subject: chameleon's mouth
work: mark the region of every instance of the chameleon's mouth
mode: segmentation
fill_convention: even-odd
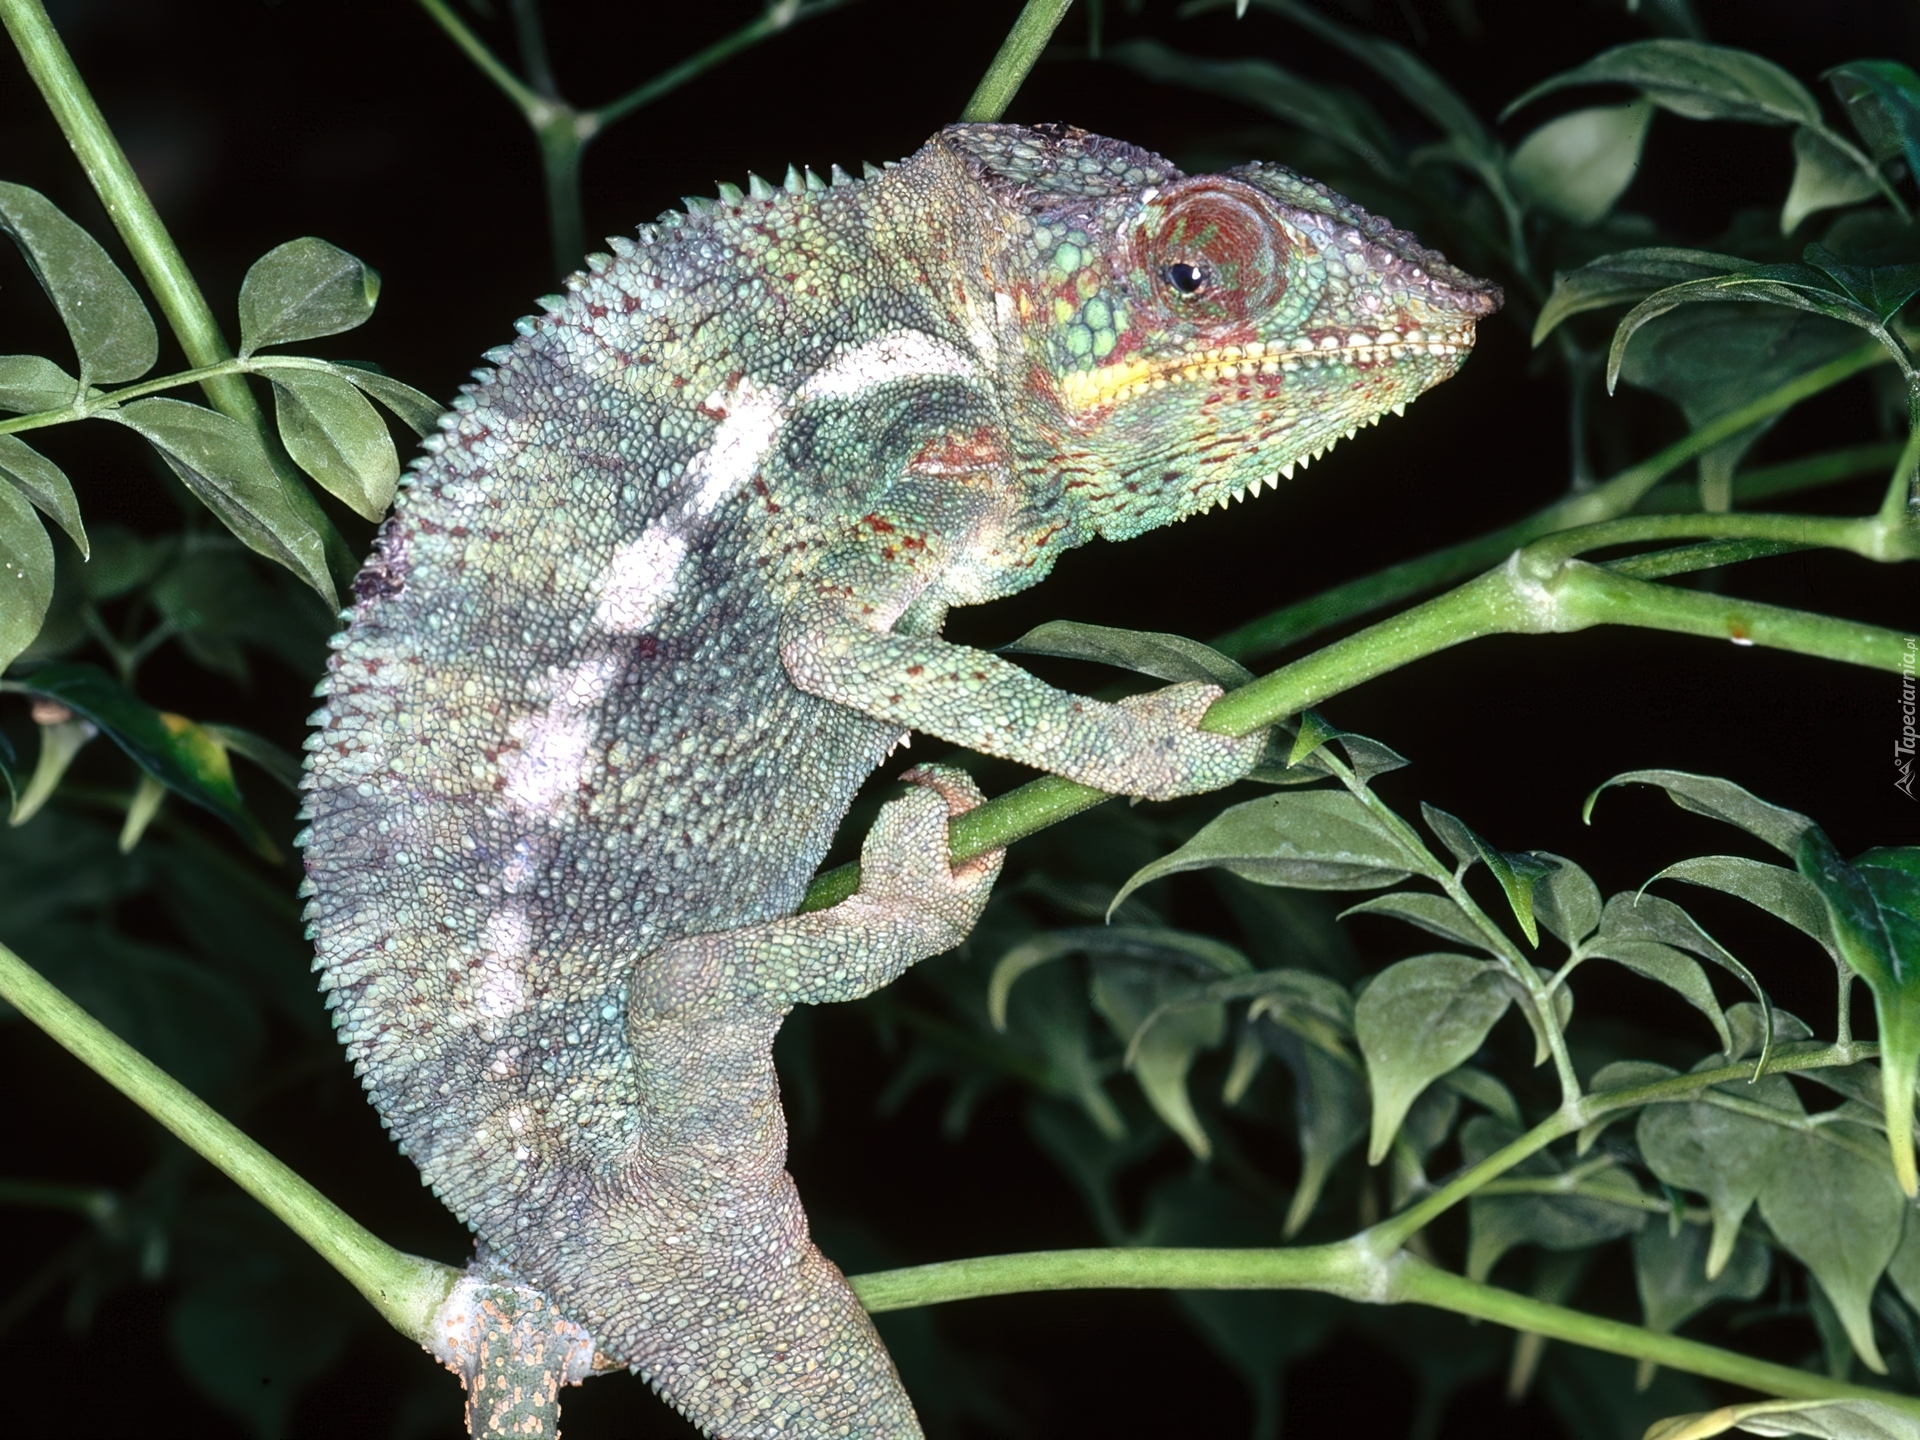
[[[1138,357],[1088,370],[1069,372],[1060,382],[1061,396],[1074,409],[1084,411],[1102,408],[1150,391],[1186,383],[1242,380],[1306,371],[1331,362],[1362,369],[1419,357],[1445,358],[1462,356],[1472,348],[1476,329],[1471,322],[1456,330],[1392,330],[1324,335],[1317,343],[1269,344],[1257,341],[1220,347],[1172,360],[1154,360]]]

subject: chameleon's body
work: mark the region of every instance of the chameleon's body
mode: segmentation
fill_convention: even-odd
[[[341,1037],[389,1127],[439,1195],[517,1275],[713,1434],[903,1437],[919,1431],[884,1350],[838,1272],[813,1248],[789,1177],[770,1042],[790,1006],[862,995],[965,936],[998,869],[998,855],[948,872],[945,821],[979,797],[955,771],[925,772],[868,837],[860,893],[839,908],[790,918],[858,786],[910,727],[1118,791],[1159,797],[1219,786],[1245,773],[1259,746],[1194,730],[1212,692],[1190,685],[1113,707],[1055,692],[1004,662],[937,640],[944,609],[1022,589],[1074,543],[1133,534],[1240,493],[1453,373],[1498,295],[1321,189],[1274,168],[1188,181],[1159,157],[1077,132],[982,126],[945,131],[915,157],[868,178],[725,192],[594,261],[455,406],[383,531],[331,668],[312,748],[308,858],[320,968]]]

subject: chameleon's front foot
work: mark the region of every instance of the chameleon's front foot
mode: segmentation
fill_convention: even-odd
[[[1220,686],[1198,682],[1182,682],[1119,701],[1115,707],[1142,723],[1141,747],[1135,754],[1118,757],[1114,772],[1118,784],[1105,784],[1096,778],[1086,781],[1101,788],[1149,799],[1167,799],[1219,789],[1244,777],[1258,763],[1265,746],[1265,730],[1239,737],[1215,734],[1197,728],[1211,706],[1224,693]]]

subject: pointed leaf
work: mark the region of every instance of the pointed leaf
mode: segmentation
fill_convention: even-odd
[[[1886,1276],[1910,1307],[1920,1311],[1920,1212],[1909,1207],[1906,1214],[1901,1241],[1887,1267]]]
[[[1798,872],[1812,883],[1824,902],[1835,941],[1847,965],[1866,982],[1873,994],[1880,1038],[1882,1078],[1891,1160],[1900,1188],[1911,1199],[1919,1189],[1912,1133],[1915,1083],[1920,1076],[1920,847],[1889,848],[1865,852],[1853,866],[1844,861],[1823,831],[1813,826],[1802,836],[1797,862]],[[1848,1313],[1837,1296],[1832,1296],[1843,1317]]]
[[[1902,155],[1911,174],[1920,176],[1920,79],[1910,67],[1895,60],[1854,61],[1828,72],[1827,78],[1848,112],[1853,125],[1879,161]]]
[[[0,227],[17,242],[38,282],[53,302],[70,335],[85,381],[109,383],[138,379],[152,367],[158,355],[158,334],[151,317],[135,290],[93,237],[37,192],[23,186],[0,182]]]
[[[1069,621],[1050,621],[1000,648],[1001,653],[1036,654],[1089,661],[1121,668],[1171,682],[1200,681],[1231,689],[1252,681],[1253,673],[1203,643],[1174,634],[1134,631]]]
[[[1641,1112],[1635,1133],[1640,1152],[1654,1174],[1669,1185],[1705,1195],[1712,1214],[1713,1230],[1704,1270],[1706,1279],[1718,1278],[1732,1257],[1744,1218],[1787,1153],[1785,1137],[1791,1133],[1780,1124],[1715,1105],[1708,1098],[1652,1105]],[[1780,1112],[1785,1121],[1797,1120],[1805,1113],[1789,1081],[1774,1074],[1753,1083],[1716,1087],[1738,1098]]]
[[[53,547],[31,503],[12,485],[0,482],[0,670],[4,670],[38,636],[52,598],[54,575]]]
[[[1576,111],[1549,122],[1526,136],[1508,162],[1520,188],[1554,213],[1580,227],[1595,224],[1607,214],[1634,178],[1654,106],[1641,100],[1624,106],[1607,106]]]
[[[298,793],[302,774],[301,762],[292,755],[259,735],[236,726],[209,723],[202,726],[228,752],[239,755],[255,763],[283,788],[293,793]]]
[[[1881,1156],[1871,1160],[1818,1134],[1784,1130],[1780,1153],[1759,1193],[1759,1209],[1778,1242],[1811,1270],[1834,1307],[1863,1362],[1880,1374],[1887,1370],[1874,1342],[1870,1306],[1874,1287],[1899,1244],[1906,1205],[1890,1167]]]
[[[1712,1025],[1723,1051],[1731,1049],[1732,1039],[1725,1016],[1700,965],[1684,953],[1658,941],[1643,940],[1599,939],[1583,950],[1587,956],[1610,960],[1674,990],[1704,1015]]]
[[[1634,86],[1660,107],[1690,119],[1743,121],[1770,125],[1822,123],[1819,108],[1811,93],[1785,69],[1751,52],[1689,39],[1665,38],[1630,43],[1608,50],[1580,66],[1540,82],[1506,107],[1503,118],[1544,95],[1580,85],[1619,84]]]
[[[1327,790],[1268,796],[1227,808],[1179,849],[1137,871],[1115,896],[1115,906],[1145,883],[1177,873],[1216,866],[1261,884],[1332,890],[1378,888],[1398,882],[1420,863],[1418,858],[1408,854],[1397,838],[1353,795]]]
[[[1441,1083],[1463,1097],[1479,1105],[1496,1118],[1518,1130],[1522,1124],[1522,1115],[1517,1102],[1509,1089],[1494,1076],[1471,1065],[1463,1065],[1443,1075]]]
[[[1709,1279],[1705,1270],[1710,1234],[1703,1225],[1680,1224],[1677,1231],[1658,1223],[1645,1226],[1632,1239],[1636,1278],[1647,1327],[1668,1334],[1713,1303],[1723,1299],[1753,1300],[1762,1293],[1771,1274],[1771,1257],[1767,1247],[1751,1235],[1740,1234],[1728,1259],[1715,1278]]]
[[[1790,857],[1797,854],[1800,838],[1814,823],[1806,816],[1762,801],[1731,781],[1670,770],[1645,770],[1620,773],[1602,784],[1587,799],[1583,816],[1590,824],[1593,806],[1604,789],[1623,784],[1647,784],[1662,787],[1679,808],[1737,825]]]
[[[1585,947],[1592,953],[1608,952],[1636,942],[1651,941],[1693,954],[1730,972],[1746,986],[1766,1015],[1771,1016],[1772,1001],[1749,970],[1713,939],[1679,906],[1655,896],[1622,892],[1606,902],[1597,938]],[[1716,1030],[1726,1038],[1725,1020],[1715,1021]],[[1636,958],[1650,964],[1649,957],[1641,955]],[[1769,1052],[1763,1048],[1761,1063]]]
[[[1551,293],[1535,325],[1531,343],[1537,347],[1559,324],[1573,315],[1618,304],[1638,302],[1677,283],[1723,275],[1740,269],[1748,263],[1737,257],[1712,252],[1672,247],[1645,247],[1604,256],[1574,270],[1556,273]]]
[[[1538,931],[1533,912],[1533,893],[1537,883],[1552,871],[1552,863],[1529,852],[1505,852],[1497,850],[1475,834],[1474,839],[1480,847],[1482,858],[1499,883],[1519,924],[1531,945],[1538,946]]]
[[[24,414],[63,409],[73,403],[79,393],[79,382],[51,361],[36,355],[0,356],[0,409]]]
[[[351,384],[321,370],[282,370],[273,377],[278,430],[290,456],[313,478],[363,518],[378,522],[392,501],[399,479],[399,460],[386,424],[370,403]]]
[[[1920,288],[1920,263],[1868,264],[1839,257],[1818,242],[1805,247],[1803,258],[1806,264],[1826,275],[1840,290],[1884,322],[1892,318]]]
[[[1446,812],[1423,802],[1420,810],[1428,826],[1453,855],[1460,869],[1464,871],[1480,859],[1480,850],[1474,834],[1465,824]]]
[[[1804,126],[1796,130],[1793,141],[1795,165],[1792,181],[1780,217],[1781,234],[1790,234],[1807,216],[1824,210],[1867,201],[1880,192],[1871,160],[1819,129]]]
[[[1157,1114],[1201,1160],[1211,1155],[1211,1142],[1193,1109],[1187,1082],[1188,1073],[1199,1051],[1220,1045],[1225,1035],[1225,1006],[1218,1003],[1171,1011],[1141,1034],[1142,1027],[1185,988],[1187,981],[1159,966],[1096,954],[1091,995],[1096,1009],[1107,1019],[1116,1036],[1128,1044],[1133,1056],[1132,1073]]]
[[[78,500],[68,479],[59,468],[12,434],[0,434],[0,478],[11,482],[40,510],[55,521],[69,537],[84,558],[89,556],[90,548],[79,510]]]
[[[1445,939],[1478,949],[1490,949],[1488,939],[1459,905],[1448,897],[1420,892],[1394,892],[1348,908],[1335,917],[1342,920],[1358,914],[1378,914],[1403,919]]]
[[[140,433],[194,494],[247,546],[285,566],[314,588],[331,606],[338,603],[326,566],[322,539],[307,520],[293,509],[259,440],[246,426],[206,407],[158,397],[136,400],[104,415]]]
[[[1319,1047],[1305,1043],[1297,1033],[1272,1023],[1257,1023],[1257,1032],[1265,1044],[1285,1065],[1293,1077],[1296,1132],[1301,1154],[1301,1174],[1283,1224],[1283,1238],[1292,1239],[1309,1220],[1334,1166],[1367,1133],[1369,1101],[1366,1078],[1352,1061],[1339,1059]]]
[[[1794,870],[1742,857],[1711,856],[1675,863],[1648,879],[1647,886],[1664,879],[1677,879],[1735,895],[1803,931],[1837,959],[1838,951],[1822,900],[1813,885]]]
[[[1822,1440],[1920,1440],[1920,1419],[1881,1402],[1869,1400],[1820,1401],[1802,1400],[1769,1400],[1727,1406],[1712,1412],[1674,1417],[1649,1428],[1642,1440],[1710,1440],[1737,1428],[1744,1433],[1771,1437],[1806,1436]]]
[[[33,693],[51,699],[102,730],[148,774],[184,798],[213,812],[242,834],[265,857],[278,860],[278,852],[257,821],[245,809],[223,746],[203,727],[181,716],[159,712],[116,683],[103,671],[91,665],[58,663],[39,667],[20,683]]]
[[[379,274],[350,254],[315,237],[304,237],[280,245],[255,262],[243,280],[238,301],[241,335],[240,357],[245,358],[266,346],[322,337],[357,327],[371,316],[380,289]]]
[[[1600,921],[1602,911],[1600,891],[1586,871],[1571,861],[1548,852],[1532,852],[1556,867],[1543,877],[1535,887],[1533,901],[1538,921],[1571,949],[1594,932]]]
[[[420,391],[397,380],[370,366],[342,361],[332,367],[335,372],[389,409],[418,436],[424,436],[436,430],[439,418],[447,412],[447,408]],[[259,368],[266,373],[272,373],[267,362],[261,362]]]
[[[1511,1001],[1503,970],[1490,962],[1461,955],[1438,953],[1418,956],[1395,964],[1375,977],[1355,1003],[1355,1034],[1366,1062],[1373,1107],[1368,1163],[1375,1166],[1384,1158],[1411,1105],[1433,1081],[1471,1058]]]

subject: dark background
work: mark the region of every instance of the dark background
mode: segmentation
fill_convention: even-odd
[[[316,352],[363,359],[442,397],[553,281],[534,143],[517,115],[412,4],[363,0],[83,0],[51,6],[56,22],[215,308],[228,317],[246,265],[276,243],[316,233],[363,257],[385,277],[376,318]],[[1644,793],[1609,797],[1593,831],[1580,826],[1580,799],[1612,772],[1657,765],[1724,775],[1823,822],[1845,852],[1920,839],[1920,813],[1890,785],[1898,682],[1884,673],[1654,633],[1600,630],[1568,637],[1484,640],[1367,684],[1326,708],[1336,724],[1384,739],[1415,762],[1383,789],[1467,816],[1497,844],[1577,855],[1611,892],[1682,856],[1729,848],[1727,833]],[[1566,478],[1562,382],[1534,367],[1521,329],[1495,321],[1461,377],[1256,505],[1069,557],[1039,591],[954,618],[954,637],[996,644],[1057,616],[1206,637],[1334,583],[1519,517],[1561,494]],[[756,48],[610,130],[585,161],[587,234],[616,234],[722,179],[904,156],[960,110],[1018,8],[1014,3],[866,0]],[[1012,1095],[989,1101],[960,1141],[943,1140],[934,1090],[883,1116],[874,1103],[898,1064],[870,1024],[843,1012],[809,1022],[819,1101],[797,1127],[793,1167],[828,1248],[852,1268],[1099,1242],[1072,1188],[1026,1140]],[[950,1307],[934,1320],[946,1343],[1033,1435],[1245,1434],[1248,1404],[1238,1383],[1163,1295],[1029,1296]],[[0,1337],[7,1434],[243,1434],[176,1372],[164,1334],[166,1282],[119,1289],[76,1331],[50,1295]],[[1649,30],[1619,5],[1350,0],[1344,18],[1413,45],[1489,119],[1530,83]],[[464,1239],[390,1148],[342,1063],[251,1113],[250,1129],[358,1218],[397,1243],[456,1260]],[[147,1122],[42,1037],[14,1025],[0,1044],[8,1172],[35,1178],[130,1184],[151,1156]],[[1778,204],[1789,175],[1788,132],[1659,117],[1625,206],[1705,245],[1741,206]],[[1069,121],[1183,158],[1249,126],[1247,112],[1065,53],[1035,71],[1007,118]],[[548,4],[553,64],[568,97],[587,105],[618,94],[750,18],[752,5]],[[366,1328],[293,1412],[296,1434],[451,1434],[458,1386],[392,1333]],[[1700,3],[1709,37],[1765,52],[1814,85],[1825,66],[1868,55],[1920,59],[1910,4]],[[1412,1377],[1355,1328],[1288,1378],[1289,1434],[1400,1435],[1411,1419]],[[1915,574],[1821,553],[1746,565],[1728,584],[1758,598],[1893,624],[1920,614]],[[1403,125],[1415,117],[1356,66],[1274,18],[1178,20],[1158,2],[1133,15],[1111,5],[1110,36],[1150,33],[1198,53],[1269,55],[1308,75],[1353,83]],[[248,725],[296,749],[313,677],[263,663],[246,690],[161,654],[141,676],[154,704]],[[41,189],[104,239],[112,232],[16,59],[0,54],[0,176]],[[48,444],[78,485],[89,522],[166,529],[178,515],[130,436],[73,433]],[[1703,902],[1698,911],[1789,1007],[1829,1030],[1832,980],[1759,920]],[[569,1436],[689,1434],[636,1383],[619,1376],[568,1395]],[[1806,405],[1764,441],[1757,462],[1873,435],[1877,423],[1865,381]],[[0,256],[0,351],[66,353],[49,313],[11,250]],[[1554,1434],[1540,1402],[1509,1409],[1491,1378],[1458,1396],[1443,1420],[1444,1436]],[[0,1296],[83,1222],[19,1209],[6,1213]],[[1639,455],[1680,431],[1669,406],[1622,391]],[[1647,1018],[1646,990],[1607,980],[1582,991],[1583,1012]],[[1876,502],[1879,480],[1820,495],[1817,509],[1858,513]],[[1511,141],[1552,112],[1548,106],[1502,128]],[[1083,14],[1062,27],[1063,49],[1083,45]],[[510,56],[510,31],[499,23],[485,33]]]

